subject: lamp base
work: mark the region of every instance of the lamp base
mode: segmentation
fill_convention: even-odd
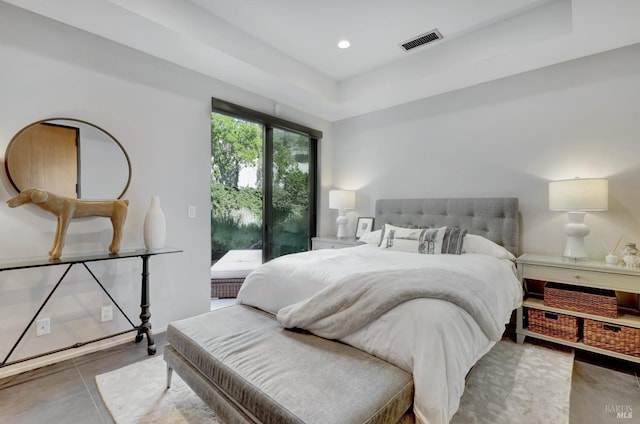
[[[578,237],[568,237],[565,246],[563,257],[574,260],[588,260],[589,258],[586,252],[584,241],[584,238]]]
[[[342,239],[347,238],[347,234],[346,225],[348,223],[348,219],[344,214],[344,210],[339,210],[339,215],[336,221],[338,229],[337,233],[337,237],[338,239]]]
[[[568,212],[569,222],[562,227],[567,238],[563,255],[566,258],[574,260],[588,260],[589,258],[585,246],[584,237],[590,233],[590,229],[585,223],[584,225],[585,212]]]

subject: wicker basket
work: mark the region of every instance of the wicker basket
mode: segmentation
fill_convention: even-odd
[[[632,356],[640,357],[640,329],[629,327],[615,325],[588,319],[584,319],[584,338],[583,342],[587,345],[604,349]]]
[[[244,278],[232,278],[228,279],[211,279],[211,298],[236,298],[240,288],[244,282]]]
[[[544,304],[547,306],[596,315],[612,318],[616,318],[618,313],[618,306],[615,291],[577,286],[566,285],[557,283],[546,283],[544,290]]]
[[[528,310],[528,330],[534,332],[561,339],[574,342],[578,341],[580,337],[579,330],[579,318],[562,314],[558,314],[530,308]]]

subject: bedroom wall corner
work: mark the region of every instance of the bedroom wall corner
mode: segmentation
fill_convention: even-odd
[[[637,118],[640,98],[640,43],[629,46],[376,112],[336,122],[334,126],[333,179],[335,184],[358,189],[358,215],[371,216],[376,198],[474,197],[519,197],[522,217],[521,248],[523,253],[563,254],[564,238],[562,227],[567,221],[566,213],[548,211],[548,181],[576,177],[600,177],[609,179],[609,211],[588,213],[586,220],[592,231],[586,240],[589,256],[603,259],[607,249],[604,244],[614,245],[620,235],[624,234],[624,241],[640,241],[640,192],[636,189],[640,176],[640,122]]]

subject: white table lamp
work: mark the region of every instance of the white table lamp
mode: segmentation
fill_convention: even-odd
[[[604,179],[582,179],[576,178],[569,180],[562,180],[549,183],[549,210],[554,211],[568,211],[569,223],[565,224],[563,228],[567,239],[563,256],[576,260],[584,260],[588,259],[584,241],[584,237],[589,234],[590,229],[584,222],[586,211],[606,211],[608,207],[608,181]]]
[[[338,228],[337,237],[341,239],[347,237],[346,225],[349,219],[345,215],[345,209],[355,209],[355,192],[347,190],[330,190],[329,195],[329,209],[338,209],[339,215],[336,221]]]

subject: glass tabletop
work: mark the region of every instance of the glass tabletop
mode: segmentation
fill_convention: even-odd
[[[45,266],[80,263],[87,262],[117,259],[130,258],[182,252],[182,250],[171,247],[164,247],[159,249],[149,250],[145,248],[131,249],[124,249],[117,253],[103,252],[72,253],[68,255],[64,255],[60,258],[56,259],[46,256],[5,259],[0,259],[0,271],[17,269],[32,268]]]

